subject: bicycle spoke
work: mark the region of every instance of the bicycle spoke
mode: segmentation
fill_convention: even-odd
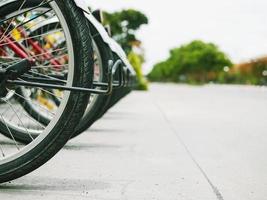
[[[16,18],[17,17],[13,17],[11,21],[5,31],[0,39],[0,44],[4,36],[5,38],[5,34],[8,33],[6,32],[10,30],[9,29]],[[24,0],[20,7],[18,11],[21,11],[22,7],[25,5],[26,1],[27,0]]]
[[[11,131],[5,120],[3,116],[1,115],[2,122],[4,123],[13,141],[18,151],[20,150],[20,149],[17,142],[14,137],[14,136]]]
[[[5,46],[9,44],[21,43],[22,42],[32,39],[41,38],[47,35],[53,34],[59,32],[63,31],[61,30],[63,29],[58,29],[56,30],[50,31],[42,34],[36,35],[29,37],[25,37],[21,39],[11,42],[7,43],[2,43],[1,42],[0,47],[2,46]],[[42,46],[44,46],[43,44]]]
[[[0,44],[1,44],[3,40],[9,38],[9,40],[12,36],[13,35],[11,35],[14,30],[19,30],[17,29],[24,25],[42,16],[48,12],[52,10],[47,10],[49,11],[46,11],[39,15],[25,22],[24,20],[26,20],[26,16],[22,21],[22,22],[16,25],[12,30],[13,31],[10,31],[8,35],[2,37],[1,41],[0,39]],[[51,18],[46,18],[42,21],[37,22],[39,23],[35,23],[32,25],[27,27],[26,29],[20,30],[14,35],[13,36],[24,35],[23,32],[26,32],[39,24],[45,21],[52,19],[54,16],[55,18],[55,14],[51,16],[49,17]]]
[[[53,96],[62,100],[64,98],[56,96],[55,94],[49,91],[39,87],[36,88],[44,92]],[[22,81],[25,82],[27,82],[22,79],[17,79]]]
[[[39,5],[34,7],[22,12],[20,12],[17,14],[15,14],[15,15],[2,20],[0,20],[0,24],[3,24],[4,22],[17,17],[24,14],[25,13],[35,10],[35,9],[48,4],[52,2],[53,1],[55,0],[51,0],[47,2],[45,1],[47,0],[43,0]],[[0,42],[2,41],[1,39]],[[44,3],[45,2],[47,3]]]
[[[53,80],[61,82],[64,80],[60,79],[47,75],[36,72],[32,70],[28,71],[33,74],[38,75],[45,78],[50,78],[48,79]]]
[[[34,120],[34,119],[23,112],[19,112],[25,117],[29,119],[28,120],[37,124],[38,124],[38,125],[41,129],[45,129],[46,127],[39,122],[38,120]],[[24,105],[25,107],[25,102],[23,103]],[[21,111],[23,108],[20,108]]]
[[[37,54],[33,56],[29,56],[28,59],[34,58],[38,58],[39,57],[47,54],[47,52],[39,54]],[[48,53],[54,53],[62,51],[67,50],[67,48],[59,48],[61,49],[57,49],[50,52]],[[19,61],[18,59],[17,62],[13,61],[15,62],[11,61],[13,62],[2,63],[5,64],[9,64],[7,65],[19,63],[21,60],[20,58]],[[0,57],[0,58],[4,58],[2,57]]]
[[[47,66],[43,65],[32,66],[31,69],[50,69],[48,68],[52,69],[50,68],[62,67],[66,67],[70,65],[67,64],[64,64],[60,65],[45,65]]]
[[[21,119],[18,115],[16,111],[14,109],[12,105],[13,104],[11,104],[7,101],[5,101],[10,107],[16,115],[18,119],[22,126],[25,130],[32,140],[33,141],[34,140],[31,134],[30,134],[28,130],[25,126]]]
[[[43,14],[39,15],[38,16],[38,17],[33,18],[29,20],[26,22],[22,22],[14,27],[12,31],[9,32],[9,34],[4,37],[0,42],[1,43],[4,39],[8,39],[9,37],[9,40],[12,36],[11,36],[12,32],[13,31],[16,30],[22,26],[34,20],[34,19],[38,19],[37,18],[42,16],[46,13],[48,12],[44,12]],[[24,33],[22,31],[26,32],[34,27],[38,25],[39,24],[33,24],[33,25],[28,27],[25,29],[21,30],[17,33],[13,35],[14,36],[18,36],[18,34],[20,35]],[[50,20],[46,18],[41,22],[44,22],[48,20]],[[50,18],[52,18],[56,15],[54,15]],[[25,17],[24,21],[26,19]],[[41,23],[40,21],[39,23]]]
[[[44,111],[49,113],[50,114],[54,116],[57,114],[55,113],[54,113],[45,108],[38,104],[33,101],[32,101],[33,100],[29,98],[25,98],[25,97],[21,95],[16,92],[15,91],[15,95],[16,95],[21,98],[27,101],[30,101],[30,102],[38,107]]]
[[[1,145],[0,143],[0,150],[3,158],[4,156],[5,158],[5,154]]]

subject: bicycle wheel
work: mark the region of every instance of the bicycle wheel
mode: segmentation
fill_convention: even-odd
[[[64,65],[64,69],[66,78],[65,86],[88,87],[92,87],[93,65],[92,44],[85,18],[81,10],[76,6],[72,0],[66,0],[42,1],[38,6],[28,9],[30,0],[24,0],[2,5],[0,8],[0,67],[1,71],[19,65],[25,70],[24,63],[31,63],[31,69],[20,75],[16,84],[1,84],[1,97],[0,112],[0,130],[2,134],[8,136],[12,139],[10,143],[6,143],[4,139],[0,137],[0,183],[12,180],[31,172],[45,163],[57,153],[69,139],[83,114],[88,102],[88,95],[81,93],[64,91],[60,103],[59,107],[52,111],[44,107],[37,101],[34,102],[35,106],[52,117],[52,120],[47,125],[43,125],[28,114],[16,99],[26,97],[17,94],[16,90],[21,87],[18,83],[27,80],[45,79],[48,83],[56,80],[50,70],[62,65],[54,56],[52,52],[46,52],[40,53],[30,47],[33,45],[24,45],[23,41],[31,42],[28,36],[28,30],[33,27],[48,19],[41,17],[49,12],[53,17],[57,17],[65,37],[66,45],[66,51],[62,52],[67,58],[67,65]],[[27,134],[31,141],[28,145],[19,144],[13,136],[14,133],[25,135]],[[50,8],[48,12],[41,15],[33,15],[34,10],[42,4],[49,4]],[[17,98],[7,98],[13,93]],[[46,89],[42,89],[43,92],[50,94]],[[50,57],[42,57],[49,54]],[[3,90],[8,92],[4,95]],[[38,138],[33,136],[38,134]],[[3,79],[7,78],[5,74]]]
[[[98,120],[99,113],[102,113],[109,101],[110,101],[111,95],[92,95],[93,97],[91,102],[89,103],[84,115],[81,121],[74,131],[74,133],[71,138],[77,137],[79,135],[88,129],[94,124],[96,120]],[[114,59],[113,58],[112,53],[110,49],[100,36],[97,34],[97,30],[93,28],[95,27],[90,26],[90,29],[92,33],[92,35],[95,35],[94,40],[96,45],[95,48],[99,72],[101,73],[101,78],[97,80],[104,82],[108,82],[108,79],[106,75],[108,71],[109,65],[109,61]]]

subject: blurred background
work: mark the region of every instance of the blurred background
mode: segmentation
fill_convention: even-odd
[[[91,3],[95,8],[100,8],[107,12],[107,21],[112,24],[114,38],[120,42],[126,50],[132,63],[139,74],[139,89],[148,89],[147,82],[142,76],[142,73],[147,75],[149,81],[186,83],[193,84],[219,83],[222,84],[242,84],[265,85],[267,81],[267,27],[263,25],[266,24],[267,20],[265,13],[267,2],[263,0],[226,0],[222,1],[214,0],[204,0],[200,1],[192,0],[183,1],[177,0],[154,1],[132,0],[112,0],[108,1],[102,0],[92,0]]]

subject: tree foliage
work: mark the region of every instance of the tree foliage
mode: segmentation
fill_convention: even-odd
[[[157,64],[149,75],[149,79],[153,81],[168,81],[181,82],[200,83],[204,83],[208,81],[212,81],[216,80],[216,76],[218,72],[222,71],[226,66],[231,67],[232,63],[228,57],[215,45],[211,43],[206,43],[199,40],[195,40],[190,43],[177,48],[171,50],[169,58],[165,61],[161,62]]]
[[[148,19],[146,15],[139,11],[132,9],[126,9],[128,10],[124,10],[112,13],[105,12],[104,14],[105,20],[105,24],[109,24],[112,28],[112,34],[115,40],[122,45],[123,49],[128,53],[132,50],[132,47],[135,42],[138,41],[135,34],[137,30],[139,30],[142,25],[144,25],[148,24]]]
[[[148,19],[146,15],[139,11],[133,9],[129,9],[111,13],[105,12],[104,15],[105,20],[105,24],[110,24],[113,38],[119,43],[126,52],[128,56],[130,62],[136,71],[138,83],[137,89],[144,90],[148,90],[148,85],[147,81],[142,72],[142,65],[144,61],[144,54],[141,46],[141,41],[136,38],[136,32],[140,29],[142,25],[148,24]],[[134,50],[138,49],[138,51]]]

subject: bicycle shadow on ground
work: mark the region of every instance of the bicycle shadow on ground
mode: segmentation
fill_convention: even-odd
[[[124,111],[110,111],[108,112],[104,115],[103,116],[100,120],[110,120],[115,121],[123,119],[131,119],[137,117],[139,117],[139,114],[136,114],[132,112]]]
[[[119,145],[115,145],[99,144],[82,143],[76,142],[72,142],[65,145],[63,149],[68,150],[74,150],[78,151],[81,150],[89,150],[102,149],[100,150],[107,149],[109,150],[114,149],[119,149],[123,147]]]
[[[96,133],[98,134],[105,133],[103,134],[109,133],[107,134],[112,133],[121,133],[126,131],[122,129],[108,128],[97,128],[91,127],[93,128],[90,128],[83,133],[84,135],[84,133],[87,134],[92,134]]]
[[[41,192],[49,191],[53,191],[62,192],[66,191],[71,192],[79,192],[97,190],[105,190],[111,187],[109,183],[91,180],[73,179],[72,177],[71,179],[65,178],[56,178],[37,176],[39,177],[30,176],[26,176],[28,177],[21,178],[19,179],[8,183],[0,184],[0,191],[3,192],[15,194],[13,193],[19,193],[23,191],[43,191]]]

